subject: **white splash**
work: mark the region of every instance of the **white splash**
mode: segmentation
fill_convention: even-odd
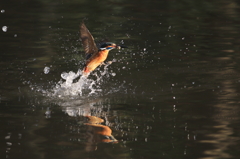
[[[7,26],[3,26],[2,29],[3,32],[7,32],[8,27]]]
[[[50,72],[50,68],[46,66],[43,71],[45,73],[43,74],[48,74]]]
[[[62,79],[56,83],[56,82],[52,81],[48,81],[47,85],[32,84],[30,81],[23,81],[23,84],[28,84],[30,87],[30,89],[44,96],[49,98],[44,98],[44,102],[48,102],[50,101],[55,103],[56,102],[61,100],[68,101],[74,100],[82,98],[100,96],[115,93],[124,89],[125,82],[121,83],[116,83],[108,82],[109,78],[116,76],[116,73],[111,70],[108,70],[108,66],[112,64],[113,63],[108,63],[104,65],[99,67],[88,76],[82,74],[82,70],[78,70],[77,72],[72,71],[66,72],[61,73],[61,77]],[[46,70],[43,70],[44,73],[48,73],[49,69],[45,67]],[[105,84],[108,83],[107,85]]]
[[[46,91],[45,95],[53,97],[60,97],[58,98],[69,96],[73,97],[74,96],[81,96],[97,94],[103,91],[101,88],[101,85],[104,80],[111,75],[113,76],[117,74],[113,73],[109,73],[107,67],[111,64],[106,64],[104,67],[103,71],[96,71],[90,76],[94,78],[95,79],[89,78],[88,77],[88,76],[82,74],[82,70],[78,70],[76,73],[72,71],[68,72],[62,72],[61,76],[63,80],[59,81],[53,89],[49,91]]]
[[[75,73],[73,71],[67,72],[63,72],[61,75],[62,79],[66,80],[64,81],[66,82],[60,81],[58,83],[52,91],[54,92],[50,95],[53,96],[61,97],[64,96],[71,96],[82,95],[82,91],[84,87],[85,83],[86,85],[88,81],[87,78],[87,76],[81,76],[79,80],[78,81],[74,83],[74,80],[80,76],[81,75],[81,71],[79,71],[76,73]]]

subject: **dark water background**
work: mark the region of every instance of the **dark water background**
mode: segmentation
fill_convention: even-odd
[[[57,159],[61,158],[72,159],[94,159],[98,158],[115,159],[136,159],[143,158],[179,159],[183,158],[192,159],[198,158],[207,159],[240,158],[240,128],[239,124],[240,88],[239,66],[240,62],[240,2],[235,0],[205,0],[199,1],[185,0],[151,1],[135,0],[130,1],[124,0],[93,1],[75,0],[68,1],[62,0],[0,0],[0,49],[0,152],[0,158],[21,159]],[[90,89],[81,96],[51,96],[52,91],[61,80],[61,72],[76,71],[83,66],[83,51],[79,37],[79,25],[83,19],[97,41],[104,39],[117,43],[124,43],[129,48],[121,51],[115,50],[111,51],[108,60],[116,60],[108,67],[107,74],[101,77],[99,72],[103,71],[103,66],[94,72],[99,77],[93,75],[88,78],[93,80],[102,79],[93,85],[98,91],[89,95]],[[112,129],[112,135],[117,139],[119,143],[109,143],[98,141],[91,142],[87,138],[89,131],[83,120],[85,114],[89,114],[105,119],[103,124]],[[50,68],[50,72],[45,75],[44,68]]]

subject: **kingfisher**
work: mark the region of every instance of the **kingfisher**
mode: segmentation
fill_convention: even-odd
[[[98,48],[95,42],[93,37],[90,32],[87,28],[83,21],[82,24],[80,26],[80,38],[82,42],[86,55],[86,60],[84,68],[82,72],[84,73],[82,74],[88,76],[92,71],[96,69],[99,65],[104,64],[104,62],[107,58],[108,54],[110,50],[115,49],[127,48],[126,46],[120,45],[116,45],[116,44],[112,42],[108,42],[102,43],[100,47]]]

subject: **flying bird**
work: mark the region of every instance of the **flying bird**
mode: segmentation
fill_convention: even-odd
[[[126,48],[128,47],[121,45],[116,45],[116,44],[112,42],[108,42],[102,43],[100,47],[99,48],[97,47],[93,37],[90,32],[87,28],[85,24],[82,21],[82,23],[80,26],[80,38],[82,42],[85,52],[86,56],[86,60],[85,65],[83,71],[83,75],[88,75],[100,65],[103,64],[107,57],[110,50],[117,48],[117,49]]]

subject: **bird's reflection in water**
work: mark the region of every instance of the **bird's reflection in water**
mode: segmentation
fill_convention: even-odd
[[[104,108],[102,100],[98,99],[98,100],[89,101],[84,104],[79,104],[83,102],[83,101],[76,102],[76,100],[72,106],[68,106],[63,109],[69,116],[76,117],[80,119],[79,124],[83,125],[86,129],[85,135],[85,142],[86,140],[85,147],[85,151],[89,152],[97,150],[97,145],[100,143],[118,143],[118,139],[117,141],[112,134],[112,130],[111,129],[108,125],[111,123],[108,119],[108,115],[107,117],[108,112],[102,110],[106,108]],[[62,103],[62,105],[66,106],[66,103]],[[74,106],[74,105],[78,103],[78,106]],[[99,117],[103,117],[105,119],[103,119]],[[72,103],[68,103],[67,105],[68,105]]]
[[[100,118],[93,116],[86,116],[87,119],[88,117],[88,123],[85,123],[86,127],[87,125],[86,140],[86,146],[85,150],[88,151],[92,151],[97,149],[97,144],[102,142],[103,143],[115,143],[119,142],[112,136],[112,131],[108,126],[100,124],[105,121],[104,120]]]

